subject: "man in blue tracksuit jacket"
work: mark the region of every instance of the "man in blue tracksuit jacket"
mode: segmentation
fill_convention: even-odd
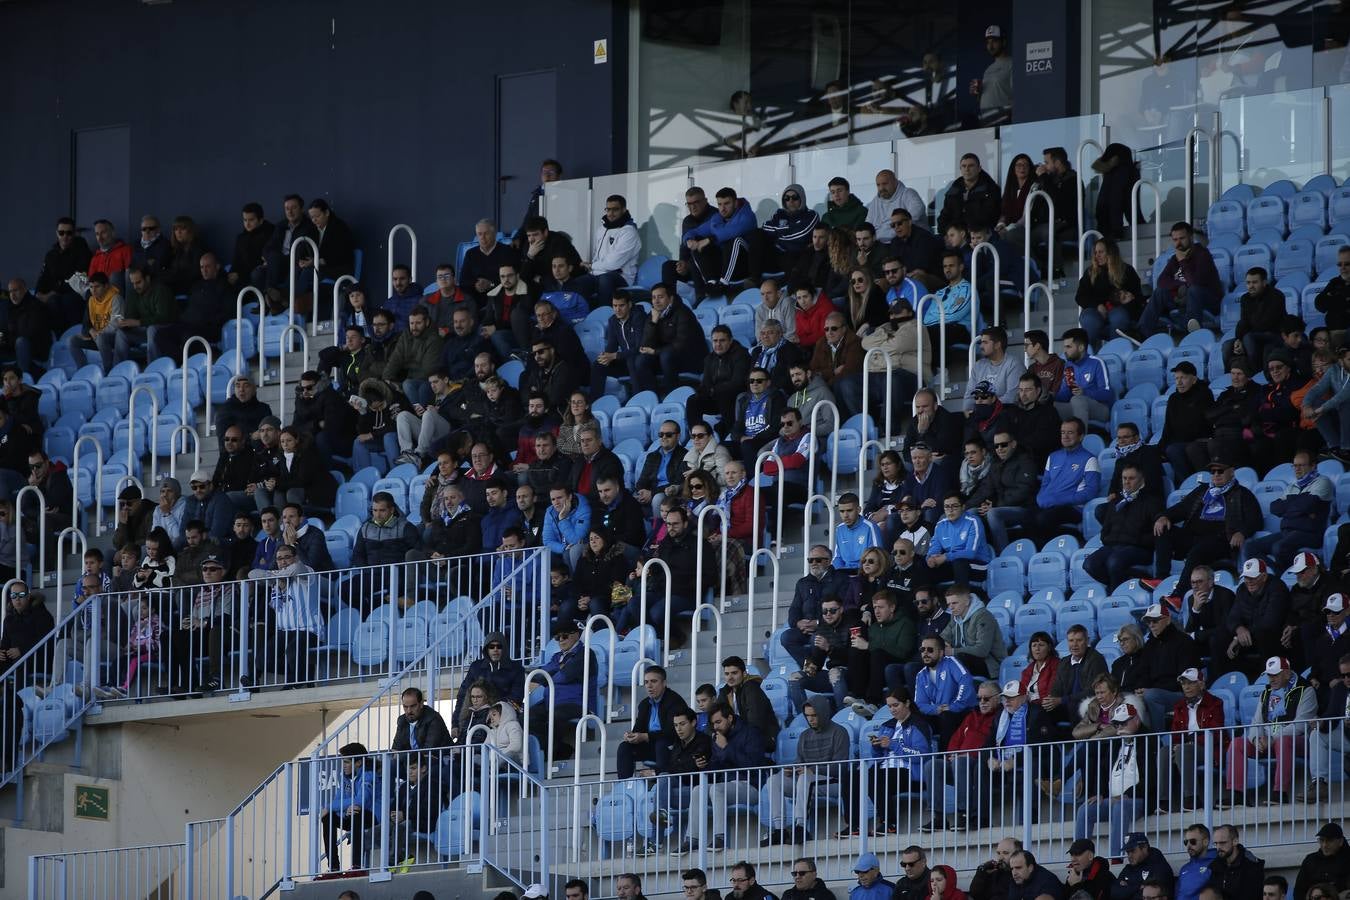
[[[1076,417],[1064,420],[1060,426],[1061,449],[1049,455],[1042,478],[1041,486],[1037,494],[1037,509],[1028,520],[1027,532],[1038,545],[1056,536],[1064,525],[1076,524],[1081,521],[1083,507],[1086,502],[1097,497],[1100,486],[1101,474],[1097,458],[1081,445],[1086,429],[1084,421]]]
[[[861,505],[858,495],[851,491],[840,496],[836,506],[841,521],[835,530],[835,554],[831,564],[835,570],[852,574],[857,572],[863,552],[872,547],[883,547],[881,532],[877,525],[861,515]]]
[[[1089,353],[1089,337],[1083,328],[1071,328],[1062,337],[1064,356],[1064,373],[1053,399],[1061,418],[1076,417],[1084,421],[1100,421],[1109,419],[1111,406],[1115,399],[1110,383],[1108,371],[1102,361]]]
[[[372,848],[374,827],[378,824],[379,805],[376,774],[367,764],[367,748],[359,743],[349,743],[339,748],[341,776],[332,786],[326,809],[321,815],[321,831],[330,872],[342,871],[338,843],[340,829],[351,832],[352,858],[352,869],[364,869],[364,857]]]
[[[964,510],[964,499],[960,491],[952,490],[944,494],[942,502],[943,517],[936,524],[928,547],[927,562],[936,580],[945,580],[946,572],[950,571],[952,579],[961,583],[983,580],[992,554],[984,532],[984,526],[978,515]]]
[[[927,635],[920,643],[920,658],[923,665],[914,679],[915,706],[939,734],[941,746],[945,747],[968,711],[976,707],[977,700],[976,689],[970,672],[956,657],[947,655],[947,642],[939,635]]]
[[[716,192],[717,213],[682,235],[682,243],[689,248],[694,268],[694,284],[697,297],[725,295],[731,286],[744,279],[750,270],[748,236],[758,228],[753,210],[746,200],[738,198],[733,188],[724,187]]]
[[[1218,852],[1210,846],[1210,833],[1207,827],[1202,824],[1195,824],[1188,827],[1184,834],[1187,852],[1190,858],[1179,871],[1176,882],[1176,900],[1197,900],[1202,889],[1210,884],[1212,873],[1212,866]]]

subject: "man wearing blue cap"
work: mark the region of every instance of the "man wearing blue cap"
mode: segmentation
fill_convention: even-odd
[[[1148,880],[1161,882],[1166,896],[1172,897],[1175,878],[1174,871],[1166,858],[1158,849],[1151,847],[1147,835],[1141,832],[1133,832],[1126,835],[1121,849],[1126,861],[1111,890],[1111,900],[1141,900],[1143,884]]]
[[[889,900],[894,885],[881,877],[879,859],[875,853],[867,852],[860,855],[854,868],[858,884],[850,890],[849,900]]]

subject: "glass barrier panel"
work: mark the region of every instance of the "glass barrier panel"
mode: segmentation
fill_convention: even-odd
[[[1220,112],[1224,135],[1221,145],[1221,168],[1222,187],[1242,183],[1262,187],[1287,178],[1299,186],[1326,170],[1322,88],[1311,89],[1252,96],[1234,97],[1220,101]]]
[[[1038,166],[1042,161],[1042,152],[1046,147],[1063,146],[1069,155],[1071,167],[1078,168],[1074,155],[1080,142],[1087,139],[1102,142],[1103,115],[1090,115],[1001,126],[999,131],[1000,151],[1002,155],[998,172],[992,173],[997,181],[1002,183],[1006,174],[1005,169],[1015,155],[1026,152]],[[1089,156],[1090,150],[1083,154],[1085,160],[1092,161],[1096,156]]]
[[[828,180],[841,175],[850,182],[851,190],[865,205],[875,194],[875,176],[881,169],[894,169],[895,163],[893,143],[885,142],[800,152],[791,155],[794,179],[806,189],[808,205],[822,215],[826,212],[828,197]]]
[[[592,216],[590,179],[575,179],[546,183],[542,214],[548,219],[550,230],[566,232],[572,239],[577,252],[583,260],[590,258],[590,249]]]
[[[729,186],[736,190],[739,197],[749,200],[759,222],[767,221],[779,207],[783,189],[794,180],[789,154],[780,154],[775,156],[709,164],[696,164],[692,170],[693,183],[704,188],[710,204],[715,204],[715,192],[722,187]]]
[[[1002,178],[998,171],[999,143],[995,128],[985,128],[900,140],[896,142],[897,175],[904,184],[918,192],[930,209],[934,209],[934,200],[944,192],[958,173],[960,157],[966,153],[974,153],[997,180]]]
[[[610,194],[619,194],[625,197],[628,209],[641,234],[642,246],[638,262],[655,255],[675,258],[678,252],[681,224],[684,214],[684,192],[690,184],[688,167],[680,166],[670,168],[599,177],[592,179],[592,190],[596,200],[596,209]]]
[[[1326,89],[1330,104],[1331,148],[1330,173],[1342,182],[1350,176],[1350,84],[1336,84]]]

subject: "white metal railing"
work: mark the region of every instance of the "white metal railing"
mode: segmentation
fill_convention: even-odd
[[[1156,265],[1157,261],[1161,254],[1161,228],[1162,224],[1161,209],[1162,200],[1159,186],[1154,182],[1139,179],[1132,187],[1130,200],[1131,234],[1131,265],[1139,272],[1138,248],[1140,201],[1141,188],[1147,186],[1153,197],[1154,252],[1152,264]]]
[[[180,419],[185,425],[189,420],[191,410],[188,387],[191,373],[189,369],[190,349],[199,343],[205,356],[203,383],[202,387],[205,407],[205,435],[210,436],[215,429],[212,414],[212,349],[210,344],[204,337],[194,335],[185,340],[182,350],[182,363],[180,369],[183,389],[180,407]]]
[[[166,843],[108,850],[78,851],[38,855],[29,858],[27,900],[125,900],[129,898],[176,897],[174,883],[183,866],[184,844]]]
[[[1184,154],[1184,185],[1185,221],[1194,222],[1194,208],[1193,204],[1196,175],[1194,158],[1198,139],[1203,139],[1208,145],[1207,209],[1220,197],[1219,160],[1219,151],[1218,138],[1222,132],[1219,111],[1213,113],[1213,128],[1208,130],[1196,124],[1188,130],[1183,140]]]
[[[104,462],[104,453],[102,445],[94,435],[87,434],[78,436],[74,444],[72,454],[73,458],[71,475],[72,487],[72,494],[76,507],[81,507],[79,488],[82,477],[88,477],[80,464],[81,446],[88,441],[94,448],[96,467],[92,477],[94,481],[93,496],[94,536],[101,536],[103,532],[103,506],[102,493]],[[72,522],[77,519],[80,509],[72,510]],[[85,525],[87,529],[90,512],[85,511]]]
[[[35,497],[37,504],[38,559],[30,564],[35,577],[33,583],[38,589],[46,583],[47,547],[47,505],[45,495],[39,486],[29,484],[20,488],[14,497],[15,519],[14,523],[15,537],[15,571],[21,575],[24,571],[23,558],[27,543],[23,529],[24,502],[27,497]]]
[[[279,417],[282,422],[287,422],[286,410],[287,396],[286,367],[286,358],[288,351],[286,344],[287,338],[293,335],[298,336],[301,345],[302,361],[300,375],[309,370],[309,352],[308,337],[302,327],[293,324],[289,324],[283,328],[280,338],[278,368],[279,396],[278,403]]]
[[[1001,260],[993,245],[987,241],[977,245],[972,249],[971,274],[972,313],[968,354],[968,373],[973,371],[978,334],[977,320],[980,308],[978,288],[979,260],[984,250],[992,258],[994,270],[993,284],[994,324],[1001,324]]]
[[[1048,229],[1046,266],[1040,283],[1047,295],[1047,333],[1054,341],[1054,308],[1053,289],[1057,240],[1056,235],[1056,216],[1053,198],[1047,193],[1037,188],[1033,188],[1026,198],[1023,215],[1024,239],[1024,283],[1026,292],[1023,324],[1025,329],[1029,320],[1029,307],[1033,284],[1031,277],[1032,253],[1032,214],[1037,198],[1043,200],[1047,209]]]
[[[393,292],[394,241],[397,234],[401,231],[407,234],[410,242],[410,276],[412,281],[416,281],[418,243],[416,235],[412,227],[406,224],[400,223],[391,227],[387,239],[387,263],[386,270],[388,279],[386,297],[391,297]]]
[[[299,267],[298,247],[303,243],[308,244],[312,253],[311,275],[312,279],[311,295],[312,299],[311,320],[311,329],[318,327],[313,321],[316,317],[321,300],[320,289],[320,259],[318,244],[309,237],[300,236],[293,239],[288,264],[289,287],[288,326],[296,326],[296,289],[297,271]],[[261,356],[265,342],[263,337],[264,327],[263,318],[260,314],[258,337],[260,353],[260,361],[259,386],[263,384],[266,377],[266,365]],[[335,318],[334,325],[335,333],[337,329]]]
[[[68,558],[72,559],[83,560],[85,554],[88,550],[88,541],[84,532],[77,527],[73,525],[65,528],[57,535],[55,547],[57,560],[62,559],[63,548],[68,536],[71,549]],[[64,617],[65,595],[65,587],[64,583],[65,567],[57,564],[55,576],[56,610],[54,617],[56,621],[60,621]]]
[[[149,420],[149,477],[146,483],[152,485],[157,484],[157,457],[159,408],[157,395],[147,386],[142,385],[132,389],[128,398],[127,423],[128,432],[127,461],[128,476],[132,476],[137,469],[137,457],[135,436],[136,426],[136,400],[138,395],[143,395],[149,398],[151,413]],[[118,484],[119,492],[122,486]]]
[[[595,673],[597,678],[604,677],[605,693],[604,718],[606,723],[613,719],[613,707],[616,641],[617,630],[613,621],[609,616],[596,613],[588,617],[582,632],[582,642],[585,652],[583,658],[583,684],[588,689],[583,689],[582,700],[582,712],[583,716],[591,712],[590,705],[591,663],[592,641],[596,627],[604,626],[608,640],[605,671]]]
[[[333,347],[341,347],[345,339],[343,329],[339,327],[340,319],[340,306],[341,298],[340,291],[342,286],[349,283],[354,285],[358,283],[354,275],[342,275],[335,280],[332,292],[332,327],[334,340]],[[311,334],[317,334],[317,302],[316,298],[315,315],[311,324]]]
[[[236,303],[235,332],[235,356],[234,375],[246,374],[243,342],[244,300],[245,296],[251,295],[255,298],[259,308],[258,320],[260,324],[266,310],[266,298],[258,288],[251,286],[247,286],[240,290]],[[261,342],[261,337],[255,328],[255,340]]]
[[[1085,216],[1085,202],[1091,182],[1102,177],[1098,172],[1084,178],[1083,151],[1093,147],[1101,157],[1105,152],[1104,147],[1110,143],[1109,126],[1102,125],[1102,142],[1089,138],[1080,141],[1075,151],[1074,160],[1074,171],[1077,182],[1076,200],[1077,204],[1077,219],[1079,231],[1078,244],[1078,266],[1080,274],[1084,267],[1084,259],[1083,248],[1087,234],[1085,230],[1087,220]]]
[[[698,512],[695,525],[696,543],[696,569],[698,581],[695,587],[694,606],[701,604],[709,586],[704,581],[705,518],[712,513],[718,516],[720,536],[718,568],[720,575],[718,580],[717,607],[725,609],[727,588],[727,542],[729,538],[729,509],[725,515],[715,502],[710,502]]]
[[[193,457],[193,464],[188,473],[200,470],[201,466],[201,437],[194,426],[184,423],[175,426],[170,435],[170,446],[171,452],[168,459],[168,476],[176,478],[178,456],[188,451],[188,438],[191,438],[191,446]]]
[[[874,354],[879,355],[885,363],[886,384],[884,392],[884,432],[884,443],[880,449],[887,449],[894,435],[893,426],[893,391],[894,363],[889,353],[882,347],[874,347],[867,350],[864,355],[862,367],[863,377],[861,396],[864,416],[870,419],[870,387],[871,377],[870,362]],[[869,441],[868,436],[864,434],[864,447],[860,450],[861,454]]]
[[[945,400],[947,392],[947,363],[946,318],[945,308],[936,295],[930,293],[921,297],[916,308],[916,367],[918,371],[919,390],[930,388],[924,377],[924,356],[923,349],[927,334],[922,315],[925,305],[931,302],[937,306],[939,318],[939,338],[937,351],[938,363],[937,371],[938,389],[938,404]],[[911,401],[911,415],[915,414],[917,394],[916,390],[916,396]]]
[[[717,656],[724,651],[723,634],[723,614],[721,605],[700,602],[695,608],[691,624],[690,643],[689,687],[686,697],[694,698],[698,684],[699,656],[698,638],[702,628],[702,615],[705,611],[715,620],[715,642],[714,665],[721,667]],[[708,682],[715,683],[720,679],[713,677]],[[633,705],[636,707],[636,699]]]

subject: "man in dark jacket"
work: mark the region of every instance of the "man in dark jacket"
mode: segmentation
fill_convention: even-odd
[[[671,737],[664,766],[655,769],[643,770],[644,774],[657,774],[669,776],[691,776],[707,768],[712,758],[712,736],[696,728],[697,714],[691,709],[683,706],[670,713]],[[655,808],[658,823],[662,828],[673,822],[675,835],[679,835],[684,829],[683,823],[688,814],[691,799],[696,783],[696,778],[665,777],[658,780]]]
[[[1343,330],[1350,326],[1350,246],[1344,246],[1338,250],[1336,264],[1338,275],[1330,280],[1318,294],[1315,300],[1315,308],[1326,314],[1326,328],[1333,330]]]
[[[718,701],[726,703],[757,732],[763,741],[765,754],[770,754],[775,746],[780,724],[771,702],[762,689],[758,676],[748,676],[745,661],[739,656],[729,656],[722,661],[724,684],[718,694]]]
[[[766,262],[766,271],[791,272],[800,258],[810,250],[812,234],[821,217],[806,203],[804,188],[799,184],[789,184],[781,196],[781,206],[760,228],[766,240],[772,241],[771,259]]]
[[[420,539],[416,527],[410,523],[398,509],[392,495],[384,491],[379,491],[371,498],[371,516],[360,526],[352,556],[352,567],[378,566],[390,566],[404,561],[408,551],[420,546]]]
[[[1245,548],[1246,556],[1267,558],[1278,572],[1289,568],[1296,554],[1306,549],[1321,547],[1335,497],[1335,487],[1331,479],[1318,472],[1313,454],[1301,449],[1292,458],[1293,475],[1283,494],[1271,502],[1269,508],[1271,514],[1280,517],[1279,528],[1272,534],[1252,539]]]
[[[580,428],[578,439],[581,455],[574,460],[569,475],[569,482],[578,494],[595,503],[599,499],[598,486],[602,480],[612,480],[622,484],[624,471],[622,463],[613,451],[603,446],[599,425],[591,424]]]
[[[242,286],[248,284],[251,273],[263,264],[265,250],[276,230],[276,226],[265,219],[263,207],[257,202],[249,202],[244,205],[241,212],[243,229],[236,238],[228,281],[231,286]]]
[[[1167,899],[1172,896],[1175,877],[1171,865],[1159,850],[1150,846],[1148,838],[1144,833],[1134,832],[1126,835],[1121,848],[1126,861],[1111,890],[1111,900],[1140,900],[1143,884],[1147,881],[1160,881]]]
[[[814,295],[825,289],[829,283],[832,270],[829,257],[828,244],[830,228],[822,223],[817,222],[811,231],[810,242],[802,251],[788,275],[787,281],[792,289],[805,288]]]
[[[1235,481],[1233,465],[1220,457],[1210,460],[1211,483],[1200,484],[1158,518],[1154,526],[1154,534],[1157,539],[1157,565],[1159,571],[1169,572],[1172,558],[1185,560],[1179,583],[1188,584],[1191,571],[1198,564],[1232,563],[1237,551],[1247,539],[1262,528],[1263,517],[1259,504],[1250,490]]]
[[[952,224],[974,225],[978,224],[991,225],[998,221],[1001,198],[998,185],[988,173],[982,170],[979,157],[972,153],[967,153],[959,160],[960,176],[953,181],[944,193],[942,207],[938,223],[938,233],[945,233]]]
[[[609,302],[614,314],[605,322],[604,349],[591,363],[591,399],[597,399],[605,394],[605,382],[608,377],[621,377],[626,374],[636,377],[634,367],[639,357],[639,349],[642,344],[646,319],[635,313],[632,299],[624,294],[618,294]]]
[[[1262,267],[1253,267],[1245,273],[1246,292],[1239,298],[1240,316],[1234,331],[1235,338],[1229,351],[1229,356],[1242,356],[1252,370],[1263,370],[1267,353],[1283,344],[1280,327],[1286,312],[1286,299],[1283,292],[1270,285],[1268,272]]]
[[[719,435],[724,438],[728,433],[737,397],[745,388],[751,365],[748,351],[734,339],[730,328],[719,324],[713,328],[711,335],[712,352],[705,357],[700,381],[686,402],[686,423],[690,428],[697,422],[702,422],[705,415],[718,415],[721,421],[717,427]]]
[[[905,447],[912,447],[917,443],[926,443],[937,457],[951,456],[954,466],[959,460],[962,452],[964,424],[962,416],[947,410],[938,403],[935,392],[926,388],[918,391],[914,396],[915,413],[906,427],[904,441]]]
[[[36,646],[56,625],[40,594],[33,593],[25,582],[15,579],[7,587],[8,610],[0,627],[0,673],[9,669],[22,657]],[[36,660],[31,667],[34,671],[46,670],[47,664],[44,657]]]
[[[507,650],[506,635],[500,631],[487,634],[481,657],[470,664],[460,685],[456,700],[456,709],[462,708],[467,700],[469,688],[478,681],[485,681],[491,686],[498,697],[519,704],[523,698],[525,670],[520,662],[511,658]],[[459,738],[456,727],[451,733],[454,738]]]
[[[455,309],[451,315],[451,330],[444,336],[443,351],[443,360],[450,379],[455,382],[464,382],[474,377],[474,361],[479,354],[490,350],[490,345],[480,332],[479,324],[475,319],[474,311],[467,305],[461,305]]]
[[[246,372],[237,376],[234,380],[233,396],[218,408],[216,414],[216,428],[221,438],[221,450],[225,451],[224,436],[231,426],[238,425],[247,440],[256,432],[262,419],[273,415],[270,405],[257,398],[257,387]]]
[[[328,460],[334,453],[346,457],[355,438],[357,415],[345,396],[334,388],[326,372],[312,370],[302,373],[296,387],[292,425],[312,437],[315,446]]]
[[[1174,477],[1179,481],[1194,471],[1186,448],[1193,442],[1207,441],[1213,435],[1213,428],[1207,413],[1214,404],[1214,397],[1207,382],[1199,379],[1195,364],[1183,359],[1171,369],[1176,389],[1167,399],[1165,419],[1162,434],[1156,445],[1173,465]]]
[[[947,283],[942,275],[941,255],[944,248],[942,240],[922,225],[914,223],[911,212],[901,206],[890,213],[891,226],[895,233],[895,238],[890,242],[889,253],[901,262],[907,275],[914,278],[930,290],[935,290]]]
[[[678,373],[693,367],[694,361],[707,353],[707,347],[698,321],[694,314],[677,296],[673,288],[664,284],[656,284],[651,287],[651,312],[645,324],[638,356],[633,361],[635,385],[639,390],[656,390],[663,396],[678,386]]]
[[[1241,569],[1242,583],[1235,593],[1235,600],[1224,624],[1218,629],[1210,662],[1211,679],[1229,671],[1243,671],[1250,679],[1261,675],[1268,657],[1283,655],[1280,640],[1288,606],[1288,589],[1278,577],[1272,576],[1264,560],[1253,558],[1246,561]]]
[[[781,894],[781,900],[836,900],[836,895],[817,876],[816,862],[808,857],[802,857],[795,860],[791,865],[793,882],[793,886]]]
[[[1110,869],[1108,860],[1095,854],[1095,842],[1087,838],[1081,838],[1074,841],[1069,849],[1070,863],[1066,881],[1066,888],[1074,893],[1081,891],[1088,893],[1094,900],[1109,900],[1111,889],[1115,879]]]
[[[415,835],[435,833],[440,815],[448,800],[441,776],[441,763],[449,760],[438,755],[418,753],[399,758],[406,759],[405,777],[394,790],[391,799],[389,844],[390,848],[389,865],[393,867],[406,860],[419,861],[417,855],[420,839]]]
[[[1083,567],[1086,572],[1111,590],[1135,574],[1136,570],[1147,570],[1150,575],[1153,567],[1154,523],[1163,510],[1162,499],[1149,489],[1144,474],[1137,464],[1130,462],[1117,468],[1116,474],[1121,480],[1119,492],[1115,492],[1096,508],[1095,514],[1102,527],[1102,546],[1085,559]]]
[[[611,473],[597,477],[591,503],[591,527],[604,527],[618,541],[626,546],[631,558],[635,559],[641,547],[646,541],[646,513],[636,499],[623,488],[622,475]]]
[[[1140,651],[1143,670],[1137,691],[1142,696],[1148,709],[1153,730],[1162,730],[1166,725],[1166,718],[1183,695],[1177,688],[1180,673],[1201,666],[1201,654],[1194,640],[1173,621],[1171,607],[1166,603],[1155,603],[1146,608],[1142,621],[1150,636]]]
[[[41,372],[33,367],[34,360],[46,360],[50,352],[52,341],[52,327],[48,307],[29,291],[23,279],[15,277],[8,282],[8,303],[0,303],[0,352],[8,358],[14,358],[23,371],[38,376]]]
[[[1312,886],[1321,883],[1332,883],[1339,892],[1350,886],[1350,852],[1341,825],[1336,822],[1327,822],[1317,833],[1318,850],[1307,855],[1299,867],[1293,895],[1296,899],[1306,898]]]
[[[1238,831],[1235,826],[1226,824],[1216,827],[1213,833],[1213,842],[1217,855],[1211,867],[1211,885],[1221,891],[1225,900],[1261,900],[1266,864],[1238,842]]]
[[[1213,568],[1204,565],[1193,568],[1188,590],[1185,584],[1178,584],[1177,592],[1188,609],[1184,629],[1195,641],[1202,654],[1213,657],[1216,651],[1221,654],[1226,648],[1226,644],[1215,648],[1216,641],[1225,625],[1235,600],[1234,592],[1230,589],[1215,583]]]
[[[1108,497],[1118,497],[1121,493],[1121,481],[1123,469],[1130,464],[1134,466],[1142,473],[1144,481],[1143,492],[1156,495],[1161,499],[1165,497],[1165,485],[1162,456],[1157,446],[1146,442],[1142,439],[1138,425],[1133,422],[1121,422],[1116,429],[1116,442],[1112,448],[1116,461],[1108,489]]]
[[[395,734],[390,750],[396,752],[410,750],[424,750],[450,746],[452,742],[452,736],[439,713],[426,704],[421,690],[410,686],[401,693],[401,706],[403,710],[397,721]]]
[[[658,495],[664,494],[680,484],[686,451],[679,441],[681,432],[679,424],[670,419],[659,424],[657,447],[645,456],[635,484],[634,498],[645,507]]]
[[[625,732],[617,751],[617,776],[621,779],[631,778],[640,760],[645,768],[652,768],[661,772],[667,771],[673,744],[678,740],[673,719],[676,713],[687,708],[685,701],[678,693],[668,688],[666,669],[657,665],[651,665],[644,671],[643,684],[646,695],[638,705],[633,729]]]
[[[537,393],[546,396],[548,409],[560,415],[565,412],[571,394],[582,386],[584,380],[582,372],[566,361],[559,358],[552,339],[541,337],[531,343],[531,359],[527,365],[521,379],[519,389],[526,396]]]
[[[552,262],[555,257],[565,258],[573,269],[580,272],[581,260],[570,237],[565,233],[552,231],[546,218],[540,215],[526,218],[522,226],[524,235],[520,256],[520,277],[534,289],[539,289],[552,276]]]
[[[92,254],[86,240],[78,235],[75,220],[62,216],[56,223],[56,241],[45,255],[42,267],[35,286],[35,292],[39,300],[46,304],[52,313],[56,330],[60,331],[73,324],[79,324],[84,308],[83,301],[66,282],[75,272],[88,272]]]
[[[1029,850],[1019,850],[1010,855],[1009,864],[1012,881],[1006,900],[1037,900],[1042,897],[1048,897],[1052,900],[1061,900],[1065,897],[1064,886],[1048,869],[1037,863],[1035,856]]]
[[[1016,522],[1024,521],[1026,511],[1032,507],[1039,487],[1039,469],[1032,457],[1009,431],[997,431],[993,441],[994,456],[991,474],[982,481],[968,501],[974,510],[984,517],[991,547],[999,553],[1009,543],[1008,526]]]
[[[709,850],[720,850],[726,847],[727,806],[731,803],[758,803],[758,767],[763,766],[769,747],[773,746],[773,741],[765,739],[745,717],[737,714],[731,705],[724,700],[713,705],[709,718],[713,734],[712,756],[707,767],[713,771],[703,804],[711,808],[711,824]],[[696,815],[704,815],[701,807]],[[692,805],[699,808],[697,799]]]
[[[1179,329],[1188,329],[1191,322],[1195,322],[1198,327],[1217,314],[1224,293],[1212,255],[1206,247],[1195,242],[1193,228],[1189,222],[1182,221],[1174,224],[1170,232],[1175,254],[1167,261],[1156,286],[1138,322],[1138,330],[1145,338],[1169,326]]]
[[[1091,695],[1093,683],[1099,675],[1106,674],[1108,670],[1104,657],[1089,645],[1087,629],[1080,625],[1072,625],[1067,632],[1066,638],[1070,654],[1062,658],[1050,686],[1049,695],[1041,698],[1039,702],[1041,709],[1050,719],[1066,723],[1076,722],[1079,717],[1079,707],[1084,699]]]
[[[831,567],[832,550],[824,545],[814,545],[807,550],[808,573],[797,580],[787,619],[787,629],[779,640],[783,647],[800,664],[811,652],[814,634],[821,617],[820,605],[827,596],[842,600],[849,590],[849,577]]]

